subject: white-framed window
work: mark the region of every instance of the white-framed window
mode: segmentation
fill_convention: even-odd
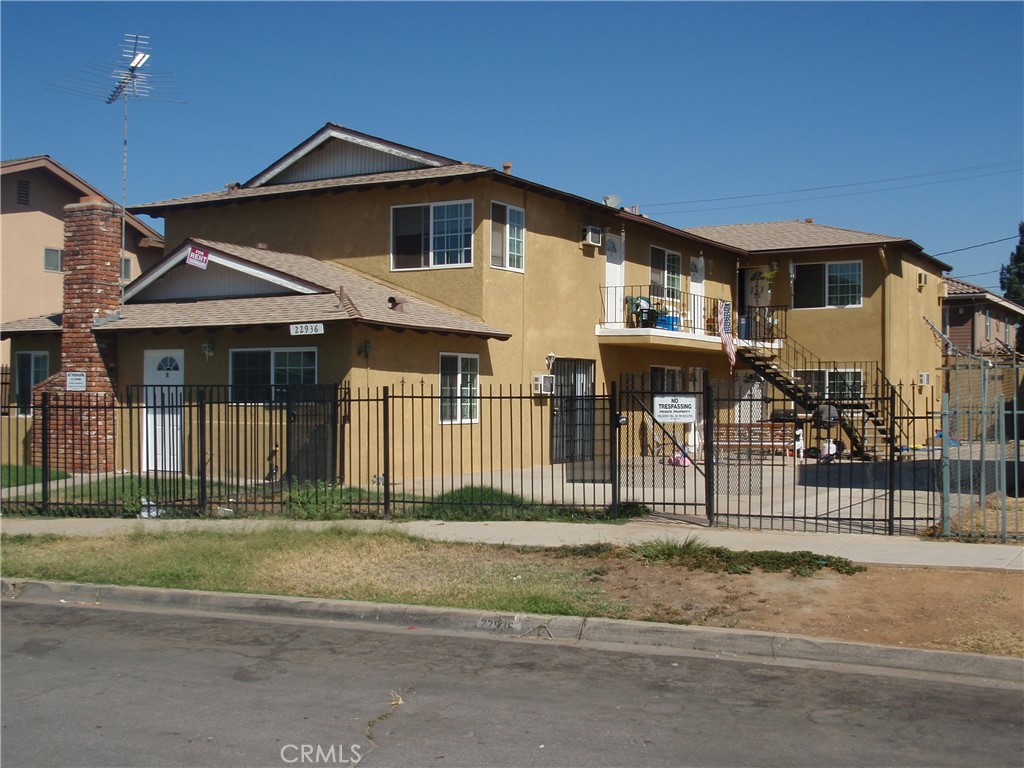
[[[64,250],[55,248],[44,248],[44,270],[51,272],[64,272]]]
[[[132,277],[132,266],[131,259],[127,257],[122,257],[121,262],[121,269],[120,278],[122,281],[129,282]]]
[[[391,208],[392,240],[392,270],[424,269],[446,267],[472,266],[473,208],[472,201],[456,201],[423,205],[401,206]]]
[[[15,353],[15,398],[18,415],[32,415],[32,389],[49,376],[49,353],[45,351],[24,351]]]
[[[831,400],[846,400],[860,398],[864,396],[863,377],[862,371],[856,369],[840,370],[827,369],[823,370],[815,369],[811,370],[795,370],[795,377],[815,394],[825,397]]]
[[[991,340],[992,332],[991,310],[986,307],[985,314],[985,337],[986,341]]]
[[[794,269],[794,281],[793,304],[794,309],[857,306],[862,306],[863,286],[862,261],[804,264],[797,264]]]
[[[525,213],[523,209],[497,202],[491,202],[491,267],[523,271],[525,250]]]
[[[441,353],[440,358],[440,423],[476,423],[479,418],[479,356],[474,354]]]
[[[286,397],[282,388],[291,385],[311,385],[317,383],[317,347],[290,348],[262,348],[232,349],[229,353],[229,380],[231,387],[231,398],[233,402],[268,402],[281,401]]]
[[[677,300],[681,297],[681,254],[658,247],[651,246],[651,296],[664,299]]]

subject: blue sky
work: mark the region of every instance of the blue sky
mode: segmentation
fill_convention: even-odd
[[[51,84],[117,65],[125,33],[148,34],[153,54],[147,68],[174,78],[151,97],[129,103],[128,205],[221,189],[229,182],[247,180],[329,121],[452,158],[497,167],[510,160],[515,175],[595,200],[611,194],[676,227],[811,218],[819,223],[911,238],[973,282],[998,289],[997,269],[1009,259],[1024,208],[1024,3],[992,3],[588,3],[8,2],[0,2],[0,153],[6,159],[46,153],[116,200],[121,197],[123,106],[55,90]]]

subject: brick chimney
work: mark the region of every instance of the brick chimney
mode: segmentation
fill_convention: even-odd
[[[94,333],[94,320],[116,313],[120,306],[121,224],[119,212],[114,205],[99,197],[83,197],[80,202],[65,207],[65,227],[64,282],[61,357],[62,372],[82,372],[86,374],[86,391],[114,393],[117,383],[116,358],[116,342],[111,336]]]
[[[117,385],[116,338],[94,332],[94,320],[113,314],[120,308],[121,227],[119,209],[102,198],[89,196],[64,208],[64,284],[61,348],[61,371],[44,382],[34,393],[34,404],[40,417],[33,420],[33,453],[38,460],[42,457],[43,431],[48,434],[50,466],[68,471],[87,472],[106,472],[114,469],[115,443],[114,405]],[[85,377],[85,391],[68,391],[68,373]]]

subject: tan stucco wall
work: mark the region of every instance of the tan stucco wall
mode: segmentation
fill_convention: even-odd
[[[580,230],[585,225],[603,227],[618,235],[623,226],[611,210],[590,209],[488,178],[419,187],[344,193],[170,213],[166,222],[166,241],[171,249],[190,236],[248,245],[263,242],[271,249],[294,252],[344,264],[402,288],[473,315],[513,335],[507,340],[484,341],[408,333],[381,336],[368,359],[357,357],[352,368],[352,384],[375,386],[401,379],[400,372],[421,372],[436,379],[440,351],[481,353],[481,382],[530,384],[534,375],[548,373],[544,357],[553,352],[557,357],[597,361],[595,380],[617,379],[621,371],[657,365],[685,365],[692,352],[679,345],[652,353],[638,345],[632,352],[616,351],[610,367],[594,328],[603,320],[604,249],[580,244]],[[474,206],[474,262],[472,267],[408,271],[390,271],[391,206],[472,199]],[[735,257],[719,249],[629,223],[625,232],[625,284],[650,284],[650,247],[654,245],[683,253],[683,292],[689,292],[689,257],[703,252],[706,258],[706,296],[728,299],[735,273]],[[492,200],[526,210],[525,270],[521,272],[490,267],[490,207]],[[353,349],[376,331],[355,332]]]
[[[940,272],[936,264],[889,246],[884,251],[871,247],[830,253],[827,259],[815,254],[785,255],[778,257],[779,272],[774,282],[771,304],[793,306],[788,276],[791,263],[802,264],[858,260],[862,264],[863,296],[862,306],[789,309],[787,315],[787,334],[824,362],[857,363],[878,362],[892,383],[917,384],[919,371],[936,372],[941,365],[941,351],[923,318],[927,317],[938,327],[941,321],[939,297]],[[927,273],[927,284],[920,288],[917,275],[922,272]],[[767,259],[751,259],[752,266]]]

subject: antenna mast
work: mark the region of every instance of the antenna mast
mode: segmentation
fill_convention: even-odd
[[[92,98],[103,98],[108,105],[123,99],[122,195],[121,200],[121,252],[122,266],[127,255],[126,242],[127,167],[128,157],[128,103],[131,98],[152,97],[158,80],[162,86],[173,86],[170,76],[151,69],[142,70],[151,57],[148,35],[126,34],[122,51],[122,60],[111,69],[102,65],[94,65],[82,75],[65,77],[48,84],[52,89]],[[113,89],[108,91],[111,79],[115,81]]]
[[[147,75],[139,70],[148,62],[151,54],[145,50],[149,44],[149,36],[136,35],[126,35],[123,57],[129,61],[127,68],[114,71],[113,76],[119,80],[105,103],[111,104],[123,97],[124,105],[123,132],[122,181],[121,230],[121,260],[120,269],[123,276],[123,267],[126,256],[126,223],[128,143],[128,112],[129,96],[136,97],[150,90],[147,80]],[[123,298],[123,285],[121,293]]]

